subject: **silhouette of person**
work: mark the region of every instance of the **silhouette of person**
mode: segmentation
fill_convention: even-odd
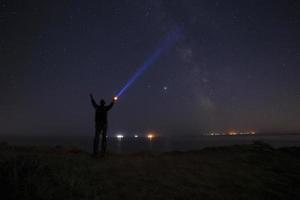
[[[99,139],[100,135],[102,135],[101,152],[102,156],[103,154],[103,157],[106,151],[107,142],[106,138],[107,124],[107,113],[113,106],[115,102],[115,98],[108,106],[104,105],[106,104],[104,100],[102,98],[99,105],[96,103],[92,94],[90,94],[91,103],[95,109],[95,134],[93,146],[93,154],[95,157],[98,153]]]

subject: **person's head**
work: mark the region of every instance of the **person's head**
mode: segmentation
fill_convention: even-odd
[[[101,99],[100,101],[100,105],[103,106],[106,104],[104,99]]]

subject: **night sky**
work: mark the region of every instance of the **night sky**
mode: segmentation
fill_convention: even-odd
[[[159,59],[124,93],[109,114],[109,136],[120,130],[129,133],[153,130],[163,135],[180,134],[199,134],[210,131],[245,130],[280,132],[300,131],[300,8],[300,0],[251,0],[246,1],[234,0],[219,1],[203,0],[111,0],[78,1],[66,0],[47,1],[31,0],[26,1],[0,0],[0,92],[0,134],[77,135],[93,135],[94,111],[89,98],[89,93],[93,93],[98,103],[102,97],[109,103],[112,98],[143,63],[166,35],[177,27],[181,29],[180,36],[176,43],[161,55]]]

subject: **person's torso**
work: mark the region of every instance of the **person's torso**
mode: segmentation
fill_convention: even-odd
[[[100,106],[96,108],[96,112],[95,117],[96,122],[107,122],[107,109],[104,107]]]

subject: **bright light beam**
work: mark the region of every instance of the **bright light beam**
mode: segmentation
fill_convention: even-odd
[[[177,29],[167,34],[163,40],[158,44],[158,46],[155,50],[146,60],[141,67],[137,69],[137,70],[133,75],[127,82],[124,86],[117,94],[115,97],[117,98],[123,94],[138,78],[138,77],[142,75],[146,69],[148,69],[151,65],[155,63],[156,60],[160,57],[162,53],[169,49],[178,39],[180,35],[180,30],[178,27]]]

